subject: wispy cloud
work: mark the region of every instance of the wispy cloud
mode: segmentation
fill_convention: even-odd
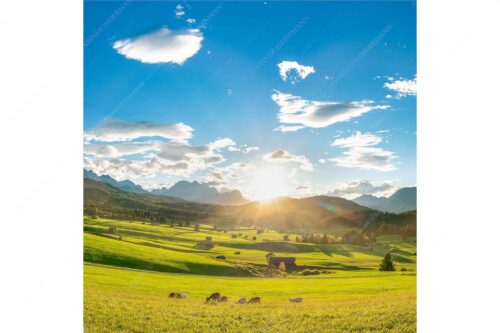
[[[176,16],[177,17],[181,17],[185,15],[185,11],[183,6],[181,4],[177,4],[179,5],[176,5],[174,12]]]
[[[279,69],[279,73],[283,81],[289,81],[293,84],[297,83],[304,79],[311,74],[316,72],[314,68],[315,67],[302,65],[295,61],[283,61],[277,65]]]
[[[258,151],[260,150],[260,148],[256,146],[250,146],[246,144],[244,144],[240,146],[233,145],[229,147],[228,148],[229,151],[234,152],[241,152],[245,154]]]
[[[274,129],[273,130],[273,131],[290,132],[298,131],[299,130],[305,128],[305,126],[288,126],[280,125],[280,126]]]
[[[120,54],[130,59],[137,60],[144,63],[171,63],[182,64],[188,59],[195,55],[201,48],[203,39],[203,35],[199,29],[191,29],[174,31],[164,27],[156,31],[133,38],[118,40],[113,44],[113,48]]]
[[[280,108],[278,115],[280,122],[286,124],[295,124],[299,126],[318,128],[325,127],[340,122],[344,122],[360,116],[367,112],[377,109],[385,109],[389,107],[388,105],[375,105],[373,101],[366,100],[347,102],[326,101],[308,100],[301,97],[277,91],[272,96],[272,98]]]
[[[375,134],[369,133],[365,133],[357,132],[349,137],[340,138],[336,139],[332,144],[332,146],[337,146],[346,148],[355,147],[363,147],[376,145],[382,142],[382,137]]]
[[[271,153],[265,154],[263,157],[264,160],[272,162],[292,162],[299,163],[301,169],[308,171],[313,171],[314,167],[307,157],[292,154],[284,150],[278,150]]]
[[[411,80],[401,79],[396,80],[390,76],[388,79],[389,82],[384,83],[384,87],[396,93],[395,99],[400,99],[407,96],[415,96],[417,92],[417,79],[415,78]],[[392,95],[387,95],[386,98],[392,98]]]
[[[372,147],[382,142],[382,138],[380,136],[370,133],[362,133],[358,132],[349,137],[336,139],[332,144],[333,146],[337,146],[348,149],[339,157],[331,158],[329,160],[338,166],[368,170],[391,171],[396,169],[394,162],[397,157],[394,152],[388,151],[378,147]]]

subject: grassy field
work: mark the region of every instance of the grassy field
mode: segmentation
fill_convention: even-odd
[[[239,229],[223,233],[204,225],[199,232],[194,232],[192,227],[154,226],[140,222],[118,221],[86,218],[84,222],[85,296],[85,331],[90,332],[331,332],[416,332],[416,245],[414,239],[404,241],[397,237],[380,237],[373,249],[364,246],[304,244],[294,242],[295,235],[289,235],[291,242],[284,242],[282,233],[270,231],[259,234],[253,229]],[[290,271],[285,277],[275,278],[256,277],[260,269],[266,266],[265,254],[270,251],[278,255],[297,257],[298,270],[306,268],[317,268],[325,274],[310,276],[300,276]],[[377,268],[382,256],[392,249],[397,267],[396,272],[379,272]],[[211,292],[220,292],[229,297],[229,302],[215,305],[205,304],[204,300]],[[262,296],[262,305],[234,305],[239,297]],[[218,244],[211,249],[200,248],[197,243],[209,236]],[[188,293],[188,299],[179,300],[166,298],[169,292]],[[289,303],[288,298],[304,297],[304,304]],[[116,235],[107,233],[110,226],[117,227]],[[219,255],[226,255],[226,260],[214,259]],[[241,234],[236,238],[230,238],[232,233]]]

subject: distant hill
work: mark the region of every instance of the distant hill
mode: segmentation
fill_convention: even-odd
[[[354,202],[360,205],[374,209],[377,209],[374,207],[378,207],[380,206],[385,202],[386,198],[384,197],[378,197],[371,195],[366,195],[366,194],[351,200]]]
[[[187,181],[179,181],[169,188],[164,188],[153,190],[151,193],[162,196],[168,196],[181,198],[187,200],[206,203],[225,205],[240,205],[250,202],[245,198],[244,198],[240,191],[236,190],[228,192],[220,192],[206,183],[202,183],[195,181],[191,182]]]
[[[84,178],[92,179],[93,180],[108,184],[116,188],[127,192],[140,193],[149,193],[140,186],[129,180],[118,181],[111,177],[107,175],[103,175],[99,176],[91,170],[84,169]]]
[[[369,217],[374,211],[369,208],[361,206],[351,201],[339,197],[317,196],[299,199],[286,197],[276,199],[268,203],[253,202],[245,205],[232,207],[224,207],[224,212],[228,215],[232,216],[246,224],[264,227],[271,227],[283,230],[327,230],[331,227],[341,225],[354,228],[358,228],[363,226],[365,222],[370,221]]]
[[[416,210],[417,206],[416,200],[417,196],[417,187],[405,187],[407,188],[402,188],[389,197],[386,198],[382,197],[377,197],[370,195],[363,195],[359,197],[352,200],[360,205],[385,212],[400,213],[408,211]]]
[[[121,190],[109,184],[94,180],[89,178],[84,178],[84,211],[86,215],[97,215],[101,217],[142,220],[153,220],[161,222],[167,222],[167,219],[171,219],[183,221],[190,221],[203,219],[209,216],[217,216],[218,206],[191,202],[178,198],[163,196],[158,196],[147,193],[134,193]]]

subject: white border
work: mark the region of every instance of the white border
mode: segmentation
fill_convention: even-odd
[[[498,308],[500,272],[498,235],[500,220],[497,215],[500,164],[498,143],[498,110],[500,66],[499,25],[500,1],[442,1],[424,0],[418,2],[418,168],[418,331],[426,332],[499,332]]]
[[[0,287],[0,332],[77,332],[83,330],[82,303],[82,227],[81,221],[82,191],[82,89],[83,1],[0,1],[0,37],[1,45],[0,74],[0,141],[2,157],[0,162],[2,219],[0,245],[2,273]],[[418,331],[423,332],[490,332],[498,330],[498,313],[500,262],[498,255],[499,219],[496,209],[499,204],[498,109],[500,66],[498,41],[500,2],[483,0],[470,2],[421,0],[418,4],[418,181],[419,192],[418,287]]]
[[[1,260],[0,295],[1,309],[0,332],[83,332],[82,225],[82,166],[83,52],[83,2],[79,0],[54,0],[34,1],[0,1],[0,128],[1,160],[0,165],[2,214],[0,246]]]

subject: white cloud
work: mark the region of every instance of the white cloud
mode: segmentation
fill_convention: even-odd
[[[170,175],[177,175],[188,176],[197,171],[203,170],[225,161],[221,151],[237,145],[231,138],[224,138],[202,145],[192,145],[187,140],[192,137],[192,128],[184,124],[161,124],[146,122],[129,122],[114,120],[108,120],[97,127],[89,130],[85,134],[84,147],[86,167],[99,174],[107,174],[117,179],[150,177],[158,173],[164,173]],[[159,135],[164,140],[142,141],[137,139]]]
[[[107,174],[114,178],[119,179],[146,177],[151,177],[158,173],[164,173],[169,175],[184,176],[188,176],[197,171],[206,169],[209,167],[225,161],[223,155],[218,152],[218,148],[214,148],[211,144],[196,146],[185,143],[170,141],[172,142],[157,142],[156,151],[150,155],[148,160],[140,159],[126,159],[113,157],[119,155],[113,150],[104,154],[91,154],[94,156],[84,158],[86,168],[90,169],[99,174]]]
[[[179,141],[184,141],[192,137],[193,129],[189,126],[182,123],[168,124],[164,124],[149,122],[130,122],[119,120],[111,119],[103,122],[95,128],[89,130],[84,134],[85,140],[94,140],[107,142],[118,141],[127,141],[143,137],[149,137],[156,136]]]
[[[300,65],[297,61],[283,61],[276,66],[278,66],[280,75],[283,81],[289,80],[292,84],[294,84],[304,79],[311,74],[315,73],[315,69],[311,66]]]
[[[130,59],[137,60],[144,63],[171,63],[182,64],[188,59],[195,55],[200,50],[203,36],[199,29],[192,29],[175,31],[164,27],[156,31],[136,37],[116,41],[112,46],[120,54]]]
[[[243,145],[243,147],[241,149],[243,153],[248,153],[258,151],[260,150],[260,148],[256,146],[251,146]]]
[[[367,147],[354,147],[342,153],[344,156],[328,159],[336,164],[334,165],[351,168],[357,168],[366,170],[391,171],[395,170],[396,168],[393,162],[397,157],[393,152],[387,151],[381,148]]]
[[[263,157],[264,160],[272,162],[295,162],[300,164],[300,168],[307,171],[313,171],[314,168],[311,162],[304,156],[294,155],[284,150],[278,150],[271,153],[265,154]]]
[[[133,160],[127,160],[119,158],[109,158],[97,156],[91,157],[84,157],[84,168],[91,170],[99,175],[108,175],[117,180],[145,178],[154,176],[158,170],[151,167],[150,161],[145,160],[141,161]]]
[[[324,159],[319,159],[318,162],[322,164],[325,164],[326,162],[326,160]]]
[[[260,148],[256,146],[249,146],[246,144],[244,144],[240,146],[232,145],[227,147],[228,151],[235,152],[239,152],[247,154],[248,153],[261,150],[260,149]]]
[[[389,182],[379,183],[374,183],[367,180],[354,180],[341,184],[332,190],[328,195],[343,197],[347,199],[352,199],[360,196],[365,194],[369,195],[382,196],[386,197],[392,195],[400,187],[390,184]]]
[[[272,97],[275,102],[281,107],[278,116],[281,123],[290,124],[296,124],[307,127],[318,128],[325,127],[340,122],[348,121],[354,117],[358,117],[367,112],[377,109],[385,109],[389,107],[388,105],[374,105],[372,101],[365,100],[349,102],[321,101],[309,100],[289,94],[277,91]]]
[[[158,170],[148,161],[138,161],[126,160],[118,158],[107,158],[96,157],[92,158],[84,158],[84,168],[89,169],[100,175],[108,175],[118,180],[131,179],[149,177],[155,175]]]
[[[408,80],[402,79],[396,80],[392,77],[388,77],[389,82],[384,83],[384,87],[397,93],[395,98],[399,99],[403,97],[410,96],[415,96],[417,92],[417,81],[415,77],[413,80]],[[387,95],[386,98],[392,98],[392,95]]]
[[[222,138],[224,139],[219,139],[211,143],[210,144],[211,147],[215,149],[219,149],[228,148],[234,147],[236,144],[232,139],[228,138]]]
[[[197,21],[193,18],[189,18],[185,21],[190,24],[193,24]]]
[[[158,158],[171,162],[185,162],[189,164],[189,170],[194,171],[206,168],[208,166],[222,162],[226,159],[218,152],[220,148],[216,144],[212,143],[205,145],[191,145],[186,143],[174,142],[166,142],[161,144],[160,150],[157,154]]]
[[[339,157],[331,158],[328,160],[334,162],[334,165],[351,168],[357,168],[366,170],[391,171],[396,169],[394,162],[397,157],[394,153],[377,147],[371,147],[382,142],[382,138],[380,136],[370,133],[362,133],[358,132],[349,137],[336,139],[332,144],[333,146],[337,146],[348,149]]]
[[[254,169],[255,167],[253,164],[241,162],[236,162],[231,164],[224,167],[213,167],[211,171],[205,176],[205,181],[213,184],[217,186],[226,186],[232,184],[237,180],[242,180],[243,175],[244,175],[250,170]]]
[[[141,184],[142,188],[146,190],[146,191],[150,191],[150,192],[157,189],[169,188],[173,186],[175,184],[169,183],[155,183],[157,182],[147,183],[147,182]]]
[[[274,129],[273,131],[290,132],[298,131],[299,130],[305,128],[305,126],[288,126],[280,125],[280,126]]]
[[[84,145],[84,153],[86,154],[104,157],[117,157],[130,155],[137,154],[141,154],[152,151],[159,150],[159,146],[160,142],[156,141],[148,141],[146,142],[136,142],[114,143],[89,143]]]
[[[362,133],[358,131],[350,137],[340,138],[335,140],[332,144],[332,146],[337,146],[346,148],[355,147],[363,147],[376,145],[382,142],[382,137],[371,133]]]
[[[180,17],[185,15],[184,7],[180,4],[179,4],[177,5],[176,5],[174,13],[175,13],[176,17]]]

